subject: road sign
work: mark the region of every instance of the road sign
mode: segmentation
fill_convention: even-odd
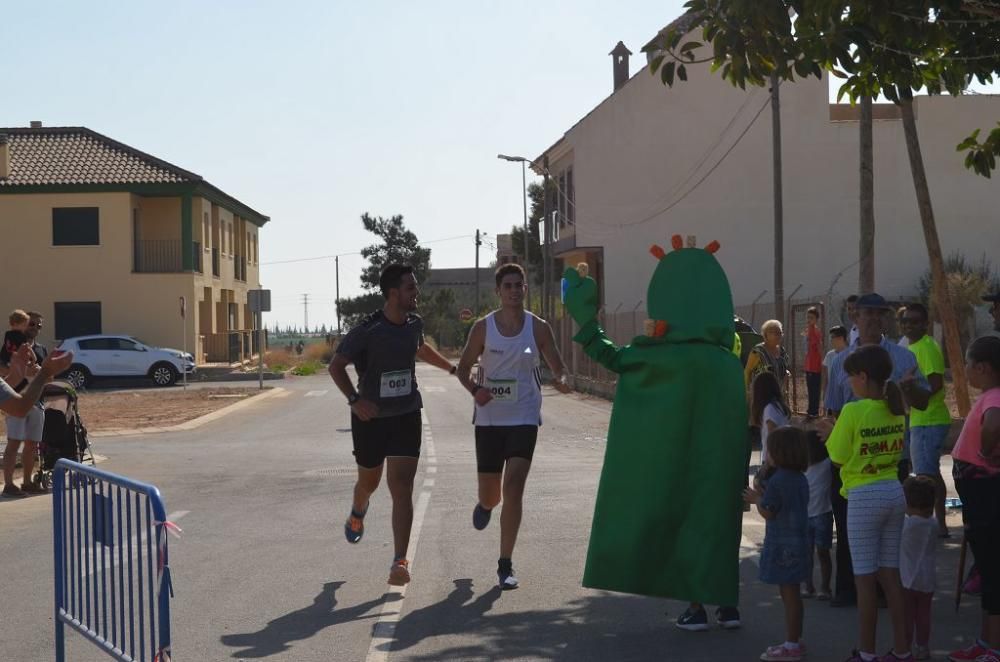
[[[248,305],[252,313],[271,312],[271,291],[267,289],[260,289],[258,290],[250,290],[247,292],[248,298]]]
[[[473,318],[473,311],[467,308],[463,308],[459,313],[459,317],[461,321],[466,322]]]

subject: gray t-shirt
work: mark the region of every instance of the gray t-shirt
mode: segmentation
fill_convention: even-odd
[[[383,418],[401,415],[422,409],[422,402],[415,377],[415,354],[424,342],[422,318],[414,314],[408,315],[405,323],[397,325],[391,322],[380,311],[370,315],[348,333],[338,346],[337,354],[344,356],[354,364],[359,376],[357,388],[362,398],[374,402],[378,407],[378,417]]]

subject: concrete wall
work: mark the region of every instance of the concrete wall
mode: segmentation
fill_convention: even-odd
[[[573,164],[576,187],[577,227],[563,229],[563,238],[575,233],[577,246],[604,247],[606,306],[633,305],[644,298],[655,261],[647,252],[652,242],[668,247],[671,234],[696,235],[701,246],[716,238],[723,245],[717,256],[729,275],[736,305],[750,302],[767,289],[763,302],[773,297],[773,234],[771,118],[767,89],[738,90],[707,71],[707,65],[688,66],[689,80],[668,88],[645,69],[568,131],[562,142],[550,151],[553,173]],[[781,85],[784,175],[785,296],[802,283],[800,295],[811,296],[827,292],[838,272],[846,269],[833,290],[843,295],[857,288],[858,231],[858,122],[831,122],[827,81],[810,80]],[[959,251],[974,259],[1000,245],[1000,185],[967,172],[954,146],[973,129],[993,127],[1000,114],[1000,96],[918,97],[915,110],[944,253]],[[880,120],[874,126],[876,209],[876,285],[886,295],[911,295],[928,264],[900,121]],[[717,162],[759,111],[760,115],[739,143],[698,188],[684,196]]]

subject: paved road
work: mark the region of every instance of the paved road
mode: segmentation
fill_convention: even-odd
[[[419,372],[426,403],[425,447],[416,484],[417,520],[412,582],[403,594],[387,591],[386,576],[392,553],[388,493],[382,488],[373,499],[364,540],[353,547],[341,535],[354,474],[346,406],[326,375],[282,381],[287,393],[190,432],[99,440],[98,451],[109,458],[102,468],[156,484],[184,534],[170,545],[176,597],[173,602],[174,660],[455,660],[751,660],[783,635],[782,607],[774,589],[756,583],[757,549],[763,537],[763,523],[754,513],[744,521],[741,604],[745,628],[732,632],[684,633],[671,625],[684,606],[679,603],[582,589],[580,581],[610,407],[607,402],[545,391],[544,425],[528,487],[524,522],[514,562],[523,588],[502,594],[495,586],[498,526],[475,532],[470,521],[476,486],[470,399],[451,377],[421,365]],[[0,500],[0,659],[27,662],[52,660],[50,499],[38,497],[20,501]],[[935,602],[934,647],[939,654],[967,641],[978,613],[971,599],[955,614],[952,599],[957,544],[945,543],[939,569],[941,590]],[[856,611],[807,602],[805,636],[812,660],[841,660],[853,645]],[[73,633],[68,633],[68,659],[83,662],[107,659]],[[884,612],[880,648],[888,648],[887,618]]]

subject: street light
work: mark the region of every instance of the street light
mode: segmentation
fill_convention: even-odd
[[[522,185],[523,207],[524,256],[524,267],[526,284],[531,283],[528,277],[529,259],[529,243],[530,235],[528,229],[527,198],[526,179],[526,164],[531,161],[523,157],[498,154],[496,158],[510,162],[520,162],[522,166]],[[530,294],[528,300],[528,307],[530,310]]]

